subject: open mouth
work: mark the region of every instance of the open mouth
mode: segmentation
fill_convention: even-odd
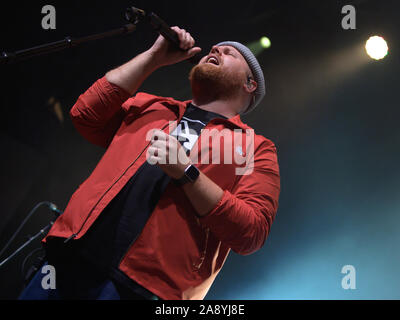
[[[210,56],[206,61],[206,63],[210,63],[215,65],[219,65],[219,63],[218,59],[214,56]]]

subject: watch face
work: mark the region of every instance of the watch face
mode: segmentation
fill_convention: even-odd
[[[186,170],[185,175],[192,181],[196,180],[199,175],[199,170],[193,165],[192,165]]]

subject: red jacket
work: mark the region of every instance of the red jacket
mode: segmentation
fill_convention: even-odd
[[[211,212],[205,217],[198,217],[189,200],[181,189],[172,183],[168,185],[142,232],[121,261],[119,268],[129,277],[163,299],[203,299],[224,263],[231,249],[240,254],[249,254],[261,248],[265,241],[277,211],[280,188],[280,180],[276,149],[271,141],[259,135],[254,136],[254,164],[249,175],[235,175],[236,164],[199,163],[197,167],[224,190],[223,197]],[[169,121],[180,121],[188,103],[138,92],[133,98],[122,89],[110,83],[103,77],[92,85],[78,100],[71,110],[70,115],[77,130],[90,142],[108,148],[89,177],[79,187],[72,196],[63,214],[58,218],[44,241],[49,237],[81,238],[107,205],[146,160],[146,151],[149,145],[146,135],[150,129],[160,128],[169,134]],[[243,129],[243,138],[247,128],[238,115],[229,119],[214,119],[207,124],[207,129]],[[201,150],[200,137],[191,151],[190,158]]]

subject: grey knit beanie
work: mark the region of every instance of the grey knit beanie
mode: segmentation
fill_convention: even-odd
[[[253,99],[251,103],[247,109],[240,114],[246,114],[252,111],[261,101],[265,95],[266,92],[265,83],[263,72],[256,58],[249,48],[242,44],[238,42],[230,41],[225,41],[217,44],[217,46],[231,46],[238,50],[244,58],[248,64],[252,72],[255,79],[254,79],[257,83],[257,88],[254,93],[255,99]]]

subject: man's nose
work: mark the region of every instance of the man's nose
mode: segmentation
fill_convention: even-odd
[[[211,49],[211,53],[215,53],[219,55],[221,55],[221,52],[219,46],[214,45]]]

